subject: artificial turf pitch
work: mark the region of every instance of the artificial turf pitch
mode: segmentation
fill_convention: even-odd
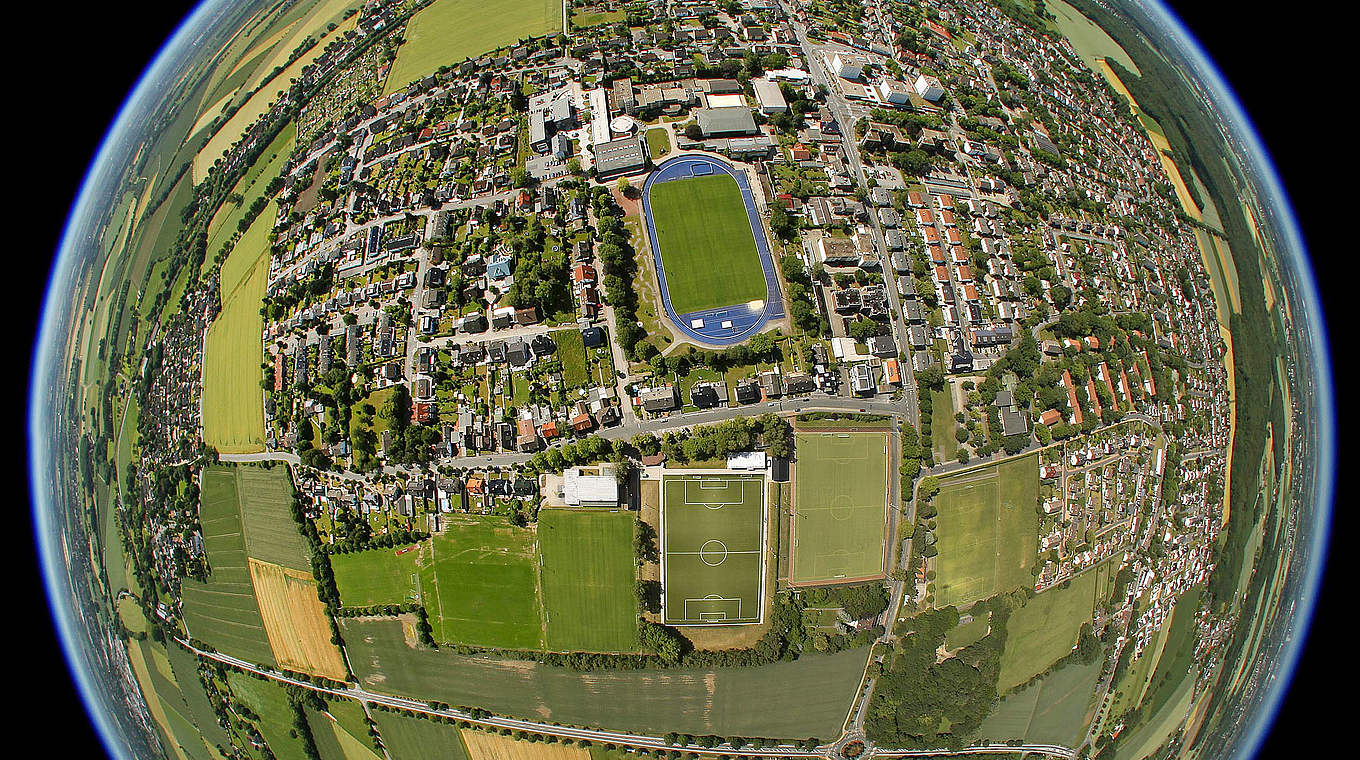
[[[881,577],[884,572],[884,548],[886,536],[887,442],[885,433],[833,433],[801,433],[796,436],[797,461],[794,476],[795,497],[792,536],[791,583],[812,584]]]
[[[666,285],[672,308],[679,315],[727,306],[739,305],[767,298],[767,289],[753,232],[737,182],[725,173],[654,183],[648,190],[651,215],[665,271]]]
[[[724,625],[760,622],[763,618],[765,483],[763,476],[716,473],[700,475],[675,475],[662,478],[662,581],[664,622],[673,625]]]

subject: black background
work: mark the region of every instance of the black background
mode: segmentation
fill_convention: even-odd
[[[6,79],[13,100],[6,109],[8,126],[20,128],[5,145],[5,164],[19,171],[6,184],[21,197],[10,197],[9,229],[23,228],[28,245],[5,256],[6,267],[19,269],[8,283],[14,322],[12,350],[24,353],[24,336],[35,333],[44,284],[69,208],[106,129],[145,67],[192,6],[192,2],[53,4],[38,11],[71,15],[35,49],[12,61]],[[1333,176],[1356,172],[1351,147],[1327,109],[1337,99],[1341,19],[1275,8],[1269,15],[1250,13],[1250,4],[1179,1],[1171,4],[1225,74],[1273,157],[1304,230],[1327,313],[1336,315],[1343,275],[1340,259],[1354,255],[1355,242],[1338,248],[1333,223],[1355,224],[1346,194],[1332,195]],[[1341,706],[1352,691],[1350,657],[1338,646],[1335,573],[1325,585],[1300,668],[1261,757],[1310,756],[1325,735],[1348,731],[1345,723],[1338,724]],[[22,586],[26,610],[34,611],[30,650],[19,667],[32,670],[35,693],[28,702],[44,722],[63,715],[61,731],[37,730],[37,725],[12,724],[11,738],[48,741],[45,750],[58,749],[70,757],[100,758],[102,750],[62,662],[31,547],[20,571],[33,581]],[[10,45],[23,45],[23,25],[9,26]],[[24,535],[13,544],[29,546]],[[16,493],[12,509],[23,503]]]

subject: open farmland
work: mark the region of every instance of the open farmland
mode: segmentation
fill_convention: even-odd
[[[539,514],[539,534],[542,556],[541,566],[544,602],[547,620],[547,649],[561,651],[631,651],[637,648],[637,604],[634,590],[635,568],[632,544],[635,522],[633,513],[621,511],[544,509]]]
[[[377,724],[384,743],[392,757],[404,760],[469,760],[461,733],[456,726],[385,711],[374,711],[373,716]]]
[[[307,710],[307,719],[321,757],[327,759],[334,758],[338,760],[380,760],[380,756],[372,747],[366,730],[357,733],[353,730],[348,730],[339,720],[343,714],[357,711],[357,717],[362,719],[364,713],[358,703],[343,700],[329,703],[328,714]]]
[[[249,571],[234,470],[228,468],[206,468],[203,475],[200,520],[211,574],[206,584],[186,579],[183,584],[185,622],[191,635],[226,653],[258,663],[274,664],[273,654],[265,631]]]
[[[284,687],[273,681],[259,680],[235,671],[228,671],[227,678],[232,694],[259,716],[256,726],[276,758],[280,760],[308,760],[301,739],[296,736],[292,727],[293,713]]]
[[[792,538],[791,583],[810,584],[875,578],[883,575],[886,532],[887,442],[884,433],[801,433],[796,436],[797,461],[794,484],[795,493]]]
[[[251,558],[248,563],[264,625],[276,662],[282,667],[339,680],[345,679],[346,670],[340,650],[331,640],[330,623],[319,597],[316,584],[311,575]]]
[[[403,43],[389,74],[384,94],[403,89],[411,82],[433,73],[442,66],[454,64],[529,37],[538,37],[562,31],[562,4],[551,0],[438,0],[413,16],[407,25]]]
[[[234,467],[246,539],[246,551],[252,558],[281,565],[311,575],[310,551],[292,515],[293,486],[288,468],[283,466],[270,467],[241,466]]]
[[[371,690],[457,704],[476,704],[501,715],[659,734],[669,731],[705,734],[782,737],[837,736],[865,666],[869,648],[852,649],[833,655],[807,655],[795,661],[755,667],[702,670],[662,669],[580,672],[519,660],[507,661],[408,646],[400,620],[346,619],[341,622],[349,658],[360,684]]]
[[[1081,625],[1091,621],[1093,611],[1096,575],[1092,571],[1075,577],[1066,588],[1056,587],[1034,596],[1024,607],[1012,614],[1007,625],[1007,637],[998,679],[998,692],[1003,693],[1029,680],[1069,653],[1076,642]]]
[[[589,750],[581,746],[570,746],[558,744],[532,743],[493,733],[471,730],[462,733],[470,760],[591,760]]]
[[[375,549],[359,552],[331,555],[330,560],[342,606],[361,607],[377,605],[400,604],[419,599],[420,580],[418,566],[419,548],[408,545],[404,547]]]
[[[1089,665],[1073,663],[1054,672],[1036,683],[1002,699],[979,729],[979,735],[995,741],[1021,739],[1034,743],[1052,743],[1068,746],[1076,746],[1084,733],[1089,717],[1091,699],[1102,667],[1102,660],[1098,659]]]
[[[665,270],[666,286],[674,312],[682,314],[765,299],[767,290],[754,236],[741,193],[735,180],[725,173],[655,183],[649,188],[651,213]]]
[[[502,518],[452,520],[444,532],[432,537],[426,544],[430,553],[422,562],[420,579],[426,606],[436,641],[493,647],[535,649],[542,647],[543,637],[533,531],[512,526]]]
[[[1038,478],[1037,453],[958,473],[940,480],[940,490],[933,500],[937,511],[938,556],[934,559],[937,576],[935,606],[966,605],[1006,590],[1033,584],[1032,568],[1037,560],[1038,528],[1037,500]]]
[[[222,268],[222,310],[209,328],[204,345],[204,377],[202,397],[204,441],[223,453],[244,453],[260,451],[264,445],[264,409],[261,372],[263,320],[260,310],[267,284],[269,260],[268,232],[273,221],[268,213],[260,215],[236,244]],[[230,277],[237,285],[229,291],[226,287]]]

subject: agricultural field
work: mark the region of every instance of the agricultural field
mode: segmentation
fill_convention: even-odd
[[[682,314],[762,300],[767,296],[766,284],[749,219],[736,181],[725,173],[654,183],[648,190],[652,217],[665,271],[666,286],[675,314]]]
[[[966,605],[1010,589],[1034,584],[1032,570],[1037,560],[1038,530],[1037,496],[1038,482],[1037,453],[941,478],[939,492],[933,500],[937,510],[938,555],[934,565],[937,573],[935,606]]]
[[[237,483],[237,489],[246,537],[246,551],[252,558],[281,565],[311,575],[311,566],[309,549],[292,515],[293,486],[288,468],[283,466],[267,468],[256,466],[233,467]]]
[[[408,760],[469,760],[459,728],[455,726],[385,711],[374,711],[373,715],[384,743],[392,757]]]
[[[637,603],[634,588],[636,572],[633,550],[635,519],[631,512],[552,509],[543,509],[539,515],[539,534],[544,605],[547,619],[546,647],[556,651],[635,651],[637,647]]]
[[[743,668],[616,670],[585,673],[519,660],[498,660],[410,646],[401,621],[350,619],[341,622],[350,662],[361,685],[372,690],[458,704],[477,704],[498,714],[588,726],[602,726],[629,731],[780,737],[837,736],[862,675],[869,648],[852,649],[832,655],[807,655],[795,661]]]
[[[887,459],[887,439],[883,433],[798,433],[795,445],[798,457],[794,474],[794,513],[792,529],[791,584],[800,585],[878,578],[883,576],[886,531]]]
[[[261,718],[256,725],[277,760],[308,760],[301,741],[293,734],[293,712],[283,687],[272,681],[258,680],[237,671],[228,671],[227,678],[232,694]]]
[[[249,572],[244,534],[239,505],[235,472],[230,468],[205,468],[201,493],[200,517],[206,554],[212,572],[205,584],[187,578],[183,583],[184,616],[190,635],[207,643],[220,651],[258,663],[275,664]]]
[[[667,475],[662,480],[661,544],[661,567],[664,622],[673,625],[690,625],[755,623],[763,620],[765,527],[766,517],[764,477],[721,473],[710,475]]]
[[[356,712],[361,723],[364,714],[358,703],[345,700],[329,703],[328,714],[308,710],[307,719],[321,758],[340,760],[380,760],[380,756],[372,747],[366,729],[360,731],[354,720],[345,721],[344,717],[356,717],[346,714]],[[342,721],[351,725],[342,725]]]
[[[352,553],[331,555],[330,562],[342,605],[349,607],[361,607],[377,605],[402,604],[420,599],[420,576],[418,564],[421,548],[409,545],[404,547],[375,549]]]
[[[269,255],[268,233],[273,220],[269,214],[261,214],[236,244],[221,268],[222,310],[208,330],[204,346],[202,408],[205,443],[223,453],[247,453],[261,451],[264,445],[264,414],[261,364],[263,360],[262,336],[263,320],[260,310],[267,283]],[[228,283],[235,283],[235,287],[227,289]]]
[[[1012,614],[1008,622],[1006,645],[1001,660],[997,688],[999,693],[1005,693],[1043,671],[1072,650],[1082,624],[1091,621],[1094,607],[1095,573],[1087,572],[1073,578],[1067,587],[1054,587],[1033,597],[1024,607]]]
[[[189,716],[197,727],[202,737],[209,746],[230,746],[230,740],[226,732],[219,726],[216,715],[197,674],[198,660],[196,656],[187,650],[177,645],[167,645],[166,653]]]
[[[208,233],[208,255],[215,255],[224,243],[238,231],[239,222],[243,219],[247,210],[262,196],[267,185],[281,173],[293,149],[296,137],[296,122],[290,121],[280,132],[243,177],[237,182],[232,192],[241,196],[242,200],[238,203],[227,202],[222,204],[209,222]]]
[[[528,37],[537,37],[562,32],[562,5],[554,0],[438,0],[414,15],[408,23],[402,44],[388,76],[384,94],[404,89],[410,82],[433,73],[440,68],[517,42]]]
[[[1088,725],[1092,696],[1103,664],[1100,658],[1089,665],[1069,664],[1030,686],[1002,699],[980,728],[977,735],[995,742],[1022,738],[1030,743],[1050,743],[1076,747]]]
[[[452,521],[444,532],[432,537],[425,545],[430,551],[421,564],[420,583],[436,641],[502,648],[537,649],[543,646],[543,626],[541,617],[533,530],[514,527],[505,519],[478,518]]]
[[[316,582],[310,574],[250,558],[249,568],[265,630],[277,663],[282,667],[344,681],[346,670],[340,650],[331,640],[330,622],[319,598]]]
[[[569,746],[559,743],[549,744],[523,741],[499,734],[470,730],[463,733],[463,738],[469,757],[473,760],[590,760],[591,756],[587,748],[575,745]]]
[[[1133,60],[1121,46],[1102,29],[1072,6],[1062,0],[1051,0],[1045,6],[1055,17],[1053,24],[1062,35],[1068,38],[1077,54],[1095,71],[1097,59],[1109,58],[1117,61],[1126,69],[1133,73],[1141,75],[1140,71]]]

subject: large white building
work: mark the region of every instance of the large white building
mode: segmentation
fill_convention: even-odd
[[[932,75],[920,74],[917,78],[914,84],[914,88],[918,95],[927,100],[933,102],[937,101],[944,96],[945,91],[938,79]]]
[[[587,475],[579,468],[572,468],[564,471],[563,475],[562,498],[567,505],[575,507],[616,507],[618,503],[618,486],[616,477],[611,474]]]
[[[862,77],[865,69],[870,63],[866,56],[856,53],[841,51],[833,54],[826,62],[833,73],[845,79],[856,80]]]
[[[751,82],[761,113],[770,115],[787,112],[789,108],[778,83],[765,79],[756,79]]]
[[[891,79],[885,79],[877,85],[878,95],[885,102],[894,105],[906,105],[910,103],[910,91],[903,82]]]

